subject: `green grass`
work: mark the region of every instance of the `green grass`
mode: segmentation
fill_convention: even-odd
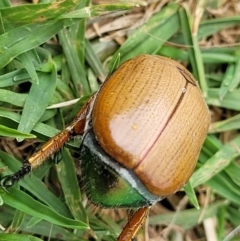
[[[62,2],[44,1],[40,4],[21,5],[13,7],[8,0],[0,1],[0,136],[14,137],[20,140],[36,137],[43,142],[57,133],[69,123],[77,111],[90,95],[98,89],[101,81],[105,79],[120,54],[120,63],[141,53],[164,55],[182,62],[193,74],[198,81],[212,115],[212,124],[200,155],[197,167],[186,189],[190,199],[198,205],[191,190],[193,186],[201,209],[196,209],[189,202],[185,210],[173,211],[185,192],[168,197],[167,201],[156,205],[149,220],[153,240],[158,240],[156,225],[160,227],[168,226],[171,230],[167,240],[173,240],[178,231],[170,228],[173,223],[183,228],[185,235],[188,231],[196,236],[192,240],[206,240],[207,233],[202,224],[208,218],[215,218],[219,222],[215,231],[218,240],[239,240],[239,236],[227,237],[228,233],[240,226],[240,168],[239,164],[240,148],[240,112],[239,70],[240,66],[239,39],[233,35],[235,42],[227,43],[221,36],[221,31],[231,35],[231,29],[235,29],[240,20],[240,14],[230,14],[212,17],[206,9],[223,9],[221,0],[199,1],[197,8],[201,14],[196,16],[189,5],[167,4],[157,12],[142,26],[134,30],[120,47],[113,41],[106,43],[98,37],[91,39],[85,39],[86,21],[93,16],[100,16],[106,13],[118,12],[120,16],[128,17],[128,11],[137,7],[138,1],[108,5],[89,5],[88,0],[67,0]],[[62,162],[53,166],[51,160],[22,180],[7,192],[0,188],[0,200],[3,204],[0,208],[0,225],[7,230],[0,229],[0,240],[87,240],[89,235],[100,240],[115,240],[122,228],[124,221],[121,213],[97,211],[93,205],[86,204],[86,198],[79,188],[74,159],[79,140],[69,142],[62,152]],[[0,165],[2,175],[10,174],[18,170],[21,164],[3,145],[5,138],[1,138]],[[75,99],[79,101],[74,105],[58,108],[46,108]],[[34,152],[28,148],[22,156],[24,158]],[[165,212],[161,213],[157,212],[157,207],[164,207]],[[194,25],[198,18],[200,24]]]

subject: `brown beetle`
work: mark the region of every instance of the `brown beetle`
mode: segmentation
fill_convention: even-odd
[[[85,190],[90,200],[100,206],[113,208],[118,207],[134,207],[139,209],[133,216],[119,237],[120,241],[132,239],[146,217],[149,207],[166,196],[175,193],[186,183],[192,174],[195,166],[203,143],[206,137],[210,121],[210,114],[197,84],[193,77],[182,65],[165,57],[145,55],[139,55],[121,65],[105,82],[97,93],[85,104],[71,124],[63,131],[51,139],[36,153],[26,162],[20,171],[10,176],[4,177],[1,182],[2,186],[6,187],[10,186],[39,165],[47,158],[60,149],[68,139],[78,135],[84,136],[80,152],[82,159],[81,166]]]
[[[124,166],[133,170],[149,191],[158,196],[164,196],[172,194],[180,189],[187,181],[192,174],[194,168],[202,145],[207,133],[210,122],[210,117],[208,109],[195,80],[192,76],[183,66],[172,60],[159,56],[141,55],[124,63],[116,71],[102,87],[97,96],[93,110],[93,126],[95,134],[101,146],[107,153]]]

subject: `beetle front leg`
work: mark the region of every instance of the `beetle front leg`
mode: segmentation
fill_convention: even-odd
[[[12,186],[22,178],[22,177],[31,172],[31,164],[27,161],[26,160],[23,164],[23,165],[19,171],[11,175],[8,175],[4,177],[0,180],[0,186],[1,186],[5,189],[6,189]]]

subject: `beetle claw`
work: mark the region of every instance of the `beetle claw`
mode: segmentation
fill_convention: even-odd
[[[4,177],[3,177],[0,182],[0,186],[6,191],[7,191],[7,189],[11,187],[18,181],[15,175],[8,175]]]
[[[24,162],[22,168],[17,172],[11,175],[4,176],[1,180],[0,178],[0,186],[4,189],[6,190],[11,187],[22,178],[31,171],[31,165],[28,161]]]

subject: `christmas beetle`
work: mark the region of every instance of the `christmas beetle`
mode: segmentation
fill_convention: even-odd
[[[26,161],[18,172],[12,175],[4,177],[1,181],[1,185],[6,188],[12,185],[33,169],[37,167],[49,157],[60,149],[66,141],[76,136],[82,136],[82,142],[80,150],[81,159],[80,163],[82,175],[82,182],[88,197],[95,204],[103,207],[112,208],[118,207],[139,208],[129,221],[118,240],[131,240],[146,217],[149,207],[159,200],[180,190],[189,179],[193,172],[203,143],[206,137],[210,121],[210,114],[197,83],[189,72],[180,64],[170,59],[160,56],[140,55],[125,62],[107,79],[96,94],[91,97],[81,109],[71,124],[64,130],[44,144],[41,149]]]

